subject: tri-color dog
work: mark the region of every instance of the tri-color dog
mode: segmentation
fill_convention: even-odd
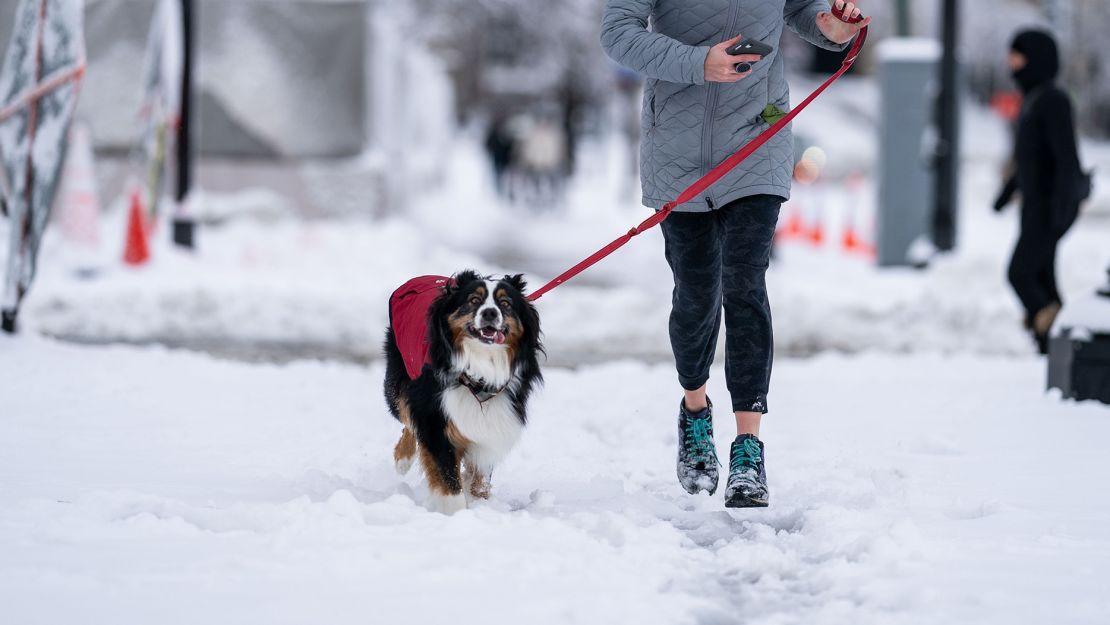
[[[467,270],[449,279],[430,275],[427,280],[415,279],[394,293],[385,344],[386,368],[384,390],[389,409],[404,427],[394,450],[395,465],[400,473],[406,473],[418,455],[437,511],[451,513],[466,507],[469,498],[489,498],[492,471],[519,439],[527,421],[526,406],[531,391],[543,381],[537,358],[543,352],[537,311],[522,294],[527,286],[520,275],[495,279]]]

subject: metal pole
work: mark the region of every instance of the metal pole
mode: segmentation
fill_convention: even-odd
[[[933,225],[933,241],[939,251],[951,251],[956,247],[957,227],[959,144],[959,99],[957,47],[958,43],[958,0],[944,0],[943,11],[943,51],[941,65],[941,86],[937,108],[938,141],[935,164],[936,168]]]
[[[184,211],[185,202],[192,186],[194,150],[192,144],[192,124],[193,108],[192,104],[193,80],[195,6],[193,0],[181,0],[181,8],[183,43],[183,57],[180,119],[176,144],[177,150],[177,177],[175,195],[177,213],[174,217],[172,232],[173,243],[191,249],[195,247],[195,222],[192,216]]]
[[[898,36],[903,37],[909,37],[912,33],[911,18],[909,0],[894,0],[895,4],[896,20],[896,24]]]

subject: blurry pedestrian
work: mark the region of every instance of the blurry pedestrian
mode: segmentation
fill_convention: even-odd
[[[1042,354],[1047,352],[1048,335],[1062,302],[1055,275],[1057,244],[1076,217],[1079,203],[1090,194],[1090,179],[1082,172],[1078,157],[1072,107],[1068,95],[1054,83],[1060,67],[1056,42],[1050,34],[1035,29],[1019,32],[1013,41],[1008,58],[1009,67],[1025,98],[1017,126],[1013,159],[1015,172],[1006,182],[994,205],[995,211],[1001,211],[1018,191],[1021,196],[1021,230],[1008,270],[1009,281],[1025,309],[1025,327],[1031,332]]]
[[[504,196],[508,191],[506,176],[513,160],[514,144],[514,138],[508,123],[508,116],[502,113],[498,113],[490,124],[486,137],[485,146],[493,170],[495,185],[498,192]]]
[[[566,145],[563,131],[550,116],[544,114],[538,116],[527,128],[520,140],[518,164],[528,182],[531,203],[537,207],[548,207],[556,203],[561,194],[563,180],[566,173]]]
[[[583,97],[580,91],[580,87],[572,79],[568,78],[561,87],[558,94],[561,105],[561,125],[564,138],[565,154],[564,165],[566,178],[572,176],[575,172],[578,143],[578,139],[580,120],[584,106]]]
[[[768,505],[763,443],[758,438],[761,419],[766,410],[772,360],[772,323],[765,282],[771,245],[781,203],[789,196],[794,153],[792,136],[788,129],[780,132],[743,164],[725,176],[701,198],[681,205],[662,223],[666,258],[673,272],[674,285],[669,330],[680,384],[685,392],[680,404],[677,471],[680,484],[689,492],[715,492],[719,481],[712,427],[712,406],[705,393],[724,307],[726,331],[725,374],[738,434],[731,448],[725,503],[729,507],[759,507]],[[783,58],[777,51],[783,27],[788,26],[816,46],[842,50],[870,20],[849,24],[860,12],[851,1],[834,0],[845,16],[839,20],[830,11],[830,0],[608,0],[603,20],[601,41],[610,58],[645,75],[641,137],[641,180],[643,203],[658,210],[710,169],[756,137],[790,107]],[[777,49],[766,58],[726,53],[742,36],[757,38]],[[749,70],[737,72],[739,63],[751,63]]]

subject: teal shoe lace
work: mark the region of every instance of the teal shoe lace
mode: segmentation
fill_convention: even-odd
[[[732,450],[730,462],[733,468],[749,469],[758,470],[758,465],[762,458],[762,452],[758,443],[756,440],[749,438],[743,440],[740,445],[734,445]]]
[[[688,455],[692,460],[708,462],[711,457],[716,464],[720,465],[712,435],[710,422],[708,418],[701,418],[687,417],[685,433],[685,446]]]

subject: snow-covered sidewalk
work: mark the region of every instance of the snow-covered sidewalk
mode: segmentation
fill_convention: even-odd
[[[523,442],[494,477],[493,499],[450,518],[430,512],[423,505],[426,489],[416,474],[401,480],[392,469],[389,453],[398,431],[380,398],[381,369],[331,364],[245,365],[155,348],[83,348],[27,337],[0,340],[0,622],[20,625],[70,623],[637,623],[883,623],[1106,623],[1110,613],[1104,582],[1110,575],[1110,502],[1097,495],[1106,476],[1105,445],[1110,438],[1110,412],[1104,406],[1068,404],[1043,394],[1044,364],[1036,359],[916,355],[826,356],[778,363],[766,427],[773,506],[763,511],[724,511],[720,498],[686,496],[673,477],[675,388],[670,367],[627,362],[570,370],[550,368]],[[718,447],[727,445],[728,418],[718,418]],[[710,395],[726,396],[717,370]]]

